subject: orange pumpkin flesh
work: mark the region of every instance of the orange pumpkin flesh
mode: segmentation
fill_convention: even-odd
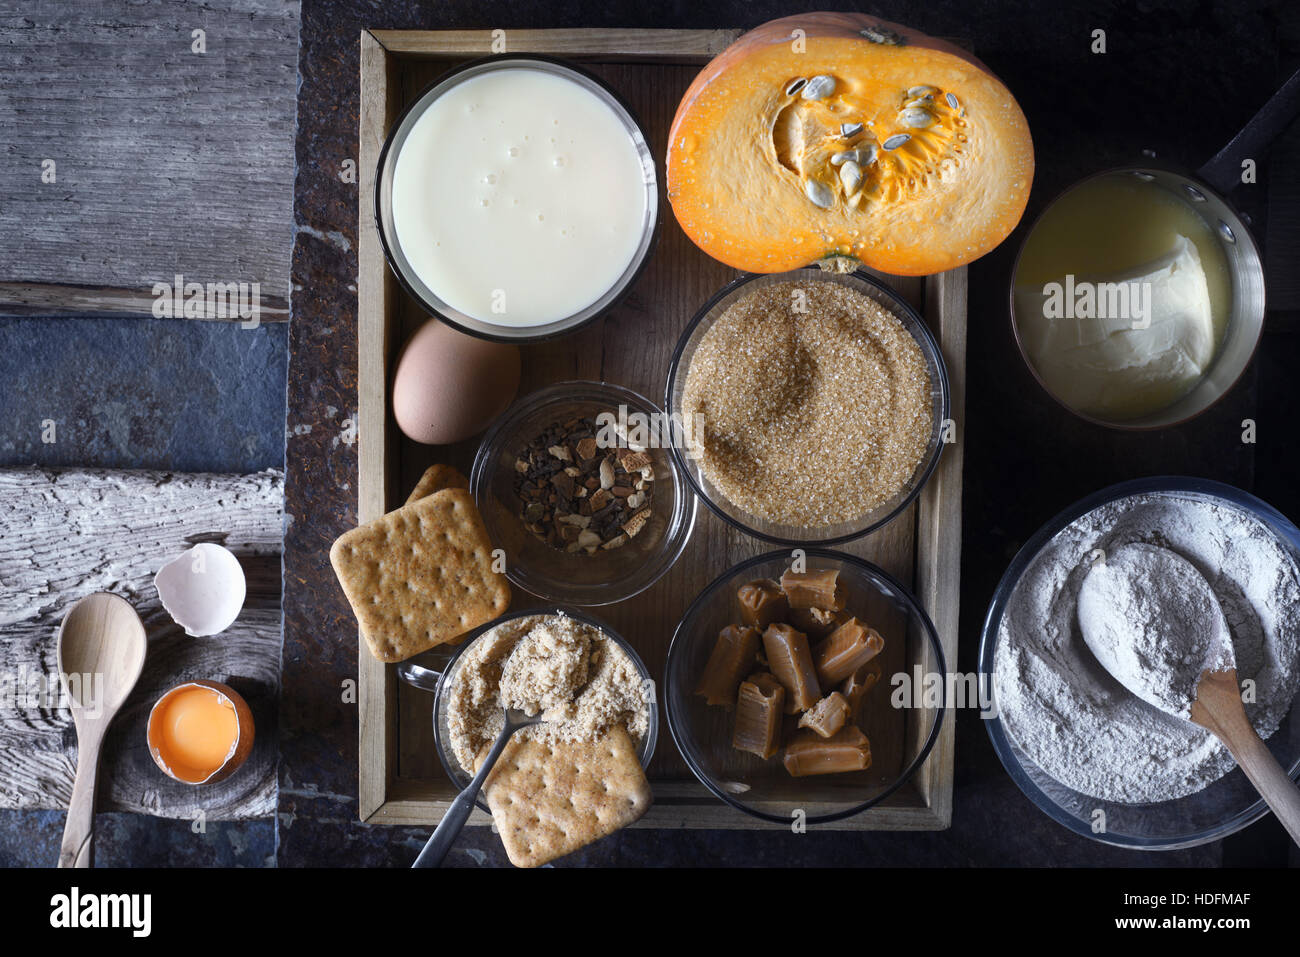
[[[928,275],[968,263],[994,248],[1011,232],[1024,212],[1035,166],[1026,118],[1005,86],[975,58],[940,40],[861,14],[815,13],[768,22],[743,36],[702,70],[683,98],[671,128],[667,161],[667,193],[682,229],[709,255],[736,268],[753,272],[785,272],[828,256],[850,256],[875,269],[898,275]],[[846,151],[859,168],[844,172]]]

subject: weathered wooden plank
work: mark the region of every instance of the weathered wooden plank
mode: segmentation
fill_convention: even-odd
[[[103,311],[140,314],[138,298],[149,299],[153,281],[170,282],[175,274],[200,282],[258,281],[265,304],[281,308],[288,300],[292,235],[298,0],[215,0],[201,5],[175,0],[143,4],[129,0],[44,0],[39,19],[10,4],[0,11],[0,39],[6,54],[0,61],[0,128],[6,132],[0,151],[0,233],[13,237],[0,268],[0,283],[47,284],[46,297],[75,286],[120,292],[96,297]],[[34,308],[30,293],[5,285],[0,286],[0,310],[68,314],[86,311],[75,293]],[[195,30],[203,30],[204,52],[195,52]]]
[[[100,810],[145,811],[167,817],[194,818],[200,809],[209,820],[263,817],[274,814],[276,794],[275,728],[280,658],[280,546],[282,530],[282,473],[273,470],[245,476],[117,471],[0,469],[0,662],[0,808],[57,808],[67,805],[75,766],[75,735],[68,710],[30,696],[42,678],[57,674],[55,635],[68,604],[96,590],[125,596],[143,617],[150,649],[141,680],[110,732],[101,769]],[[223,783],[198,789],[169,780],[158,771],[148,753],[144,732],[149,709],[164,691],[182,681],[200,677],[226,681],[248,699],[257,727],[257,743],[246,767]],[[248,580],[247,600],[238,621],[222,635],[205,638],[188,638],[160,606],[151,578],[161,564],[196,541],[219,541],[238,555]]]
[[[122,289],[49,283],[0,282],[0,311],[11,316],[41,316],[64,315],[82,317],[122,315],[147,316],[152,314],[156,299],[149,289]],[[261,296],[258,308],[258,322],[287,322],[290,316],[286,299]],[[206,314],[203,318],[232,318]]]

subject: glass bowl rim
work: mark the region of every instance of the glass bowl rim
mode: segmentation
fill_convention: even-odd
[[[788,824],[790,818],[754,809],[718,786],[682,744],[686,719],[677,712],[676,695],[666,691],[673,661],[681,656],[688,639],[683,630],[685,625],[724,584],[746,570],[765,562],[789,558],[788,550],[781,549],[766,552],[735,564],[705,586],[686,609],[673,633],[665,664],[665,711],[670,735],[678,751],[696,777],[711,793],[735,809],[768,822]],[[935,665],[939,673],[947,674],[946,657],[935,626],[919,600],[896,578],[872,562],[851,554],[817,546],[803,548],[807,556],[841,561],[882,579],[897,591],[918,621],[937,659]],[[909,781],[928,759],[948,715],[947,681],[940,689],[940,702],[931,726],[917,755],[881,793],[866,801],[842,810],[807,817],[807,824],[831,823],[856,815],[881,803]]]
[[[1073,832],[1103,844],[1137,850],[1157,851],[1186,849],[1226,838],[1261,819],[1270,809],[1261,797],[1214,828],[1176,837],[1150,839],[1137,836],[1093,833],[1090,825],[1067,812],[1031,780],[1012,748],[1012,741],[996,711],[996,684],[993,665],[1000,625],[1010,598],[1028,567],[1052,538],[1067,526],[1100,506],[1140,494],[1187,493],[1218,499],[1265,522],[1270,531],[1285,542],[1300,556],[1300,530],[1281,512],[1250,493],[1215,480],[1187,476],[1161,475],[1118,482],[1081,498],[1042,524],[1017,552],[997,586],[981,626],[978,660],[979,674],[986,675],[995,713],[984,720],[994,751],[1010,777],[1034,806],[1053,820]],[[1294,779],[1300,767],[1300,753],[1287,773]],[[1292,708],[1300,699],[1298,694]]]
[[[646,735],[638,749],[643,770],[648,769],[658,743],[660,710],[656,683],[652,674],[639,654],[628,640],[608,624],[575,608],[553,603],[545,603],[535,607],[508,612],[474,629],[463,638],[458,647],[442,667],[437,687],[434,693],[431,718],[435,750],[450,784],[459,785],[460,776],[469,773],[453,765],[454,756],[448,753],[440,730],[438,718],[443,696],[449,685],[447,678],[463,654],[481,637],[493,628],[523,617],[554,615],[564,615],[594,627],[617,643],[636,666],[643,681],[648,681],[655,690],[648,698],[648,726]],[[483,796],[476,800],[477,807],[486,813],[491,813]]]
[[[577,389],[603,393],[628,401],[628,405],[638,404],[661,416],[662,412],[654,402],[631,388],[603,380],[574,379],[545,385],[516,400],[497,418],[479,443],[469,474],[470,490],[481,512],[480,493],[486,494],[490,450],[498,447],[503,436],[520,418],[557,400],[571,399]],[[693,536],[697,517],[697,497],[692,486],[682,481],[682,471],[670,453],[664,456],[672,470],[682,503],[680,521],[666,529],[664,540],[666,559],[656,573],[634,590],[624,593],[611,590],[611,597],[573,599],[569,597],[558,598],[539,595],[531,591],[529,584],[516,579],[517,572],[515,563],[506,562],[506,575],[511,584],[523,589],[543,602],[591,608],[610,605],[636,597],[657,583],[678,561]],[[599,587],[609,589],[609,582]]]
[[[663,218],[663,205],[658,199],[659,174],[650,140],[645,127],[621,95],[609,84],[593,73],[567,60],[550,55],[520,52],[486,55],[469,60],[452,68],[430,81],[400,111],[387,132],[376,162],[372,200],[375,226],[388,268],[406,294],[429,316],[464,334],[494,342],[521,344],[544,342],[574,333],[604,316],[621,303],[639,279],[652,257],[658,241]],[[436,308],[418,291],[399,267],[384,226],[382,200],[385,178],[383,174],[392,145],[407,118],[435,88],[447,84],[461,74],[473,70],[489,71],[499,64],[506,69],[510,61],[545,64],[571,73],[603,90],[617,105],[649,151],[656,188],[647,191],[655,203],[653,219],[645,235],[645,248],[634,268],[626,270],[616,294],[603,306],[581,321],[542,333],[529,335],[503,335],[471,327]],[[566,322],[572,316],[543,325]]]
[[[817,281],[857,280],[880,291],[891,302],[891,311],[904,314],[913,326],[903,325],[926,355],[934,361],[937,371],[937,385],[941,397],[940,426],[951,415],[951,388],[945,359],[937,339],[918,311],[889,285],[859,268],[849,273],[829,273],[814,264],[782,273],[745,273],[733,279],[711,296],[696,313],[680,335],[669,364],[664,392],[664,407],[669,415],[674,414],[672,396],[678,376],[689,371],[681,368],[684,352],[702,322],[717,305],[737,290],[758,279],[796,276]],[[945,442],[938,441],[919,472],[914,486],[895,508],[878,520],[853,531],[823,538],[789,538],[757,530],[742,520],[729,514],[706,493],[691,471],[677,442],[672,443],[672,455],[678,468],[700,500],[726,524],[764,542],[790,547],[833,547],[864,537],[886,526],[904,512],[919,496],[932,477],[942,456]],[[935,437],[933,429],[929,441],[933,442]],[[913,328],[920,329],[920,336],[914,333]]]

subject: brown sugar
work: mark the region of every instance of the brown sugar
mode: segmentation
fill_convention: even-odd
[[[836,282],[788,282],[760,286],[731,304],[702,338],[688,369],[682,412],[703,417],[702,435],[691,448],[708,480],[733,504],[769,521],[812,528],[852,521],[886,503],[909,484],[925,454],[932,431],[932,384],[921,347],[895,315],[863,294]]]

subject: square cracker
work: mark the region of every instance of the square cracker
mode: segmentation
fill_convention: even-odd
[[[469,483],[465,476],[454,467],[442,464],[436,464],[429,467],[423,474],[408,498],[405,504],[409,504],[448,488],[470,489]]]
[[[519,734],[510,741],[485,785],[485,795],[496,826],[511,862],[519,867],[537,867],[584,847],[638,820],[652,804],[651,791],[632,739],[622,727],[615,727],[595,741],[553,743]]]
[[[465,489],[445,489],[340,535],[331,548],[330,561],[358,620],[369,649],[380,661],[395,662],[449,641],[507,611],[511,595],[505,575],[492,570],[492,546],[471,494]]]

